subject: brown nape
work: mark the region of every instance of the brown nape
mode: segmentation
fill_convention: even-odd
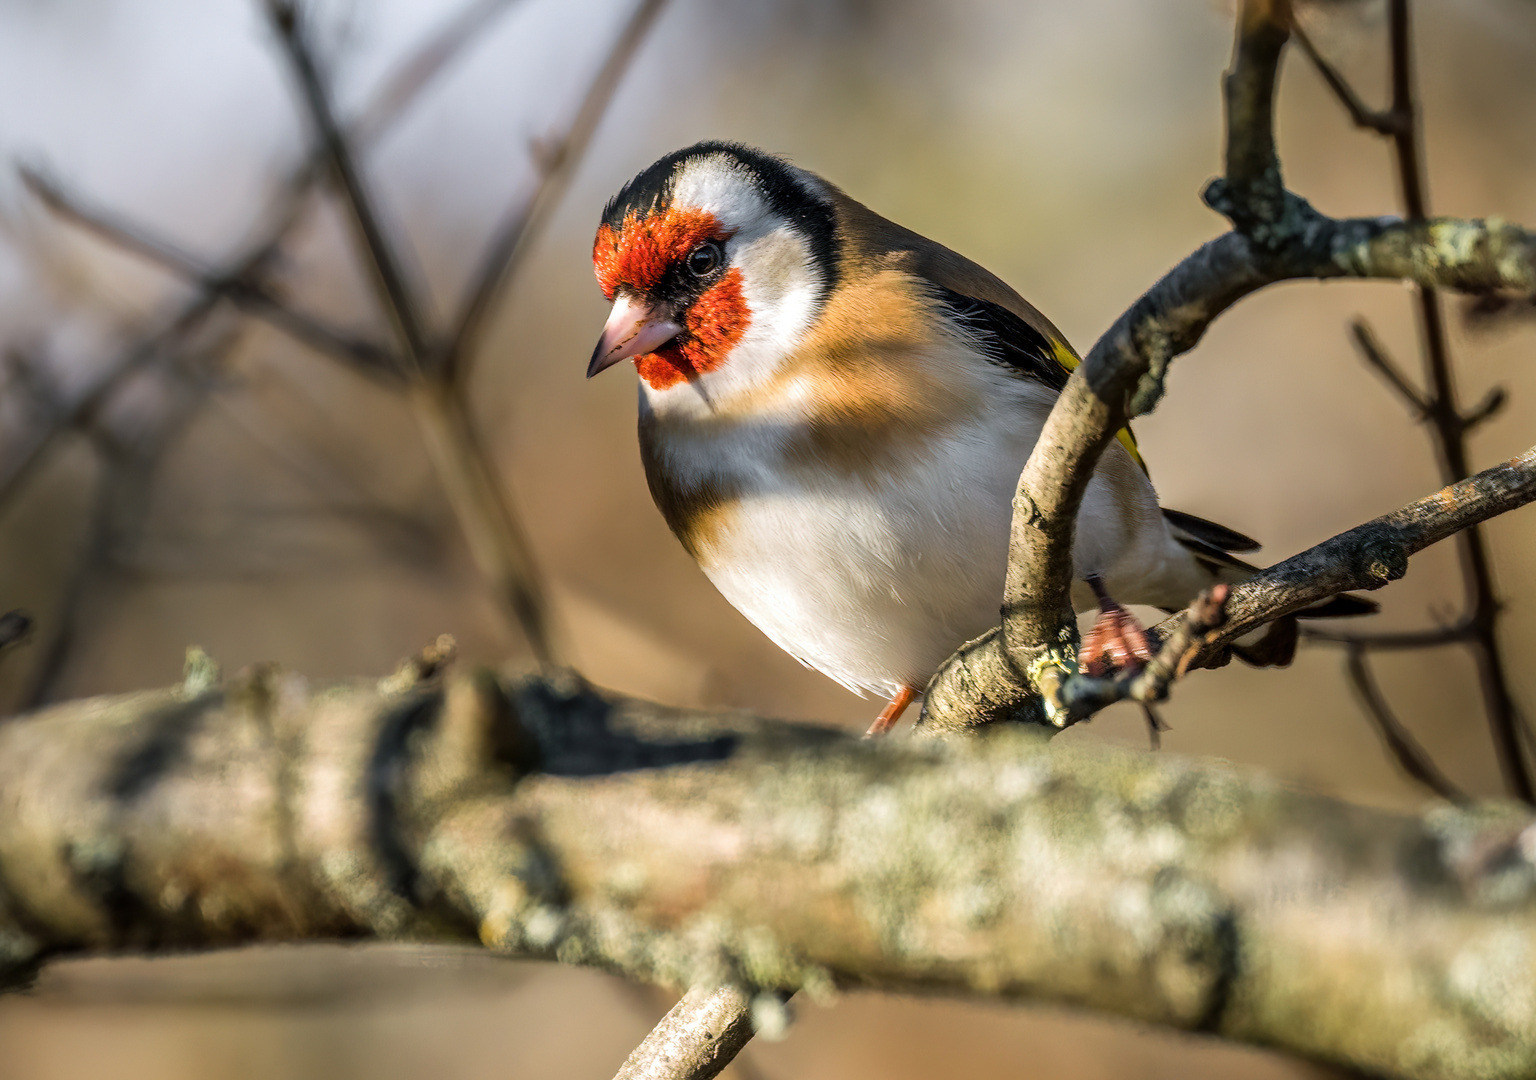
[[[885,736],[894,726],[918,692],[911,687],[903,686],[885,707],[866,732],[864,738],[875,738]]]
[[[902,270],[964,295],[995,303],[1014,313],[1053,342],[1067,343],[1065,337],[1048,319],[996,275],[954,251],[882,217],[834,187],[830,190],[839,224],[839,239],[843,253],[843,276],[849,281],[882,269]]]

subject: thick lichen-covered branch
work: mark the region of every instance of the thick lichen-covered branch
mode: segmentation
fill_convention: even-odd
[[[661,983],[803,993],[817,1001],[858,986],[1064,1003],[1288,1050],[1385,1074],[1418,1077],[1520,1077],[1536,1066],[1536,827],[1516,810],[1440,808],[1421,818],[1368,811],[1297,792],[1218,764],[1050,744],[1020,728],[957,743],[866,741],[808,726],[674,710],[596,695],[578,681],[464,676],[441,686],[399,678],[385,684],[310,690],[299,677],[261,668],[234,682],[76,702],[7,723],[0,738],[0,965],[13,983],[54,954],[328,938],[475,940],[504,955],[560,959]]]

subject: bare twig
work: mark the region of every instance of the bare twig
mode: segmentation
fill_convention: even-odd
[[[26,445],[25,450],[0,466],[0,506],[7,502],[11,493],[45,458],[64,430],[85,425],[128,379],[195,330],[224,300],[245,300],[251,314],[279,320],[288,306],[262,306],[239,288],[247,280],[258,280],[288,233],[300,219],[315,181],[324,174],[322,154],[309,157],[278,186],[282,194],[245,250],[204,276],[198,293],[175,314],[134,343],[72,407],[58,413]],[[511,0],[475,0],[390,76],[353,126],[354,138],[363,146],[380,136],[496,11],[504,9]],[[307,340],[310,345],[330,355],[328,335]],[[304,325],[287,320],[278,327],[302,338]],[[379,371],[397,366],[380,360]]]
[[[87,206],[56,183],[25,167],[20,172],[29,189],[55,213],[103,239],[136,254],[189,281],[209,297],[223,298],[265,319],[302,342],[375,378],[398,370],[398,361],[386,350],[371,342],[353,337],[315,317],[297,309],[258,280],[252,258],[243,260],[236,275],[223,276],[213,267],[139,225],[122,221],[107,211]],[[262,252],[261,263],[268,262],[274,250]]]
[[[1378,340],[1364,318],[1357,318],[1350,324],[1351,333],[1363,359],[1380,374],[1414,411],[1416,419],[1428,420],[1433,406],[1406,378]]]
[[[1458,543],[1466,576],[1470,619],[1477,630],[1475,654],[1483,697],[1501,771],[1510,792],[1527,803],[1536,802],[1536,784],[1521,744],[1520,725],[1497,635],[1499,605],[1484,535],[1474,527],[1463,533]],[[1440,299],[1435,289],[1420,283],[1417,287],[1421,334],[1430,389],[1431,417],[1445,480],[1457,480],[1470,475],[1465,423],[1458,399]],[[1427,213],[1422,153],[1419,144],[1419,116],[1415,93],[1409,8],[1407,0],[1390,0],[1393,110],[1410,120],[1392,136],[1407,217],[1421,220]]]
[[[494,302],[537,237],[539,227],[557,205],[630,64],[667,0],[639,0],[617,37],[563,135],[540,145],[535,164],[540,178],[534,190],[520,198],[495,231],[471,280],[439,362],[445,380],[460,385],[467,384],[475,353]]]
[[[1535,448],[1386,515],[1341,534],[1269,568],[1233,588],[1226,607],[1228,623],[1205,637],[1205,656],[1212,656],[1216,648],[1270,621],[1348,591],[1377,589],[1405,575],[1409,556],[1491,518],[1536,501],[1536,452]],[[1158,633],[1168,634],[1186,617],[1183,612],[1158,625]]]
[[[34,433],[22,451],[0,465],[0,505],[6,504],[56,445],[67,430],[89,426],[97,413],[126,382],[197,329],[218,304],[217,298],[204,293],[167,322],[135,343],[114,366],[70,406],[56,410],[42,428]]]
[[[413,380],[411,399],[424,444],[458,518],[478,568],[491,581],[502,604],[522,630],[539,663],[552,665],[556,656],[547,598],[524,528],[495,466],[474,428],[473,421],[461,397],[443,379],[437,351],[422,315],[423,306],[408,282],[399,254],[386,236],[346,135],[339,125],[295,6],[285,0],[267,0],[268,13],[296,76],[316,137],[331,161],[356,230],[358,248],[372,270],[380,305],[389,315]]]
[[[415,373],[425,373],[431,364],[431,343],[416,296],[409,286],[399,253],[389,241],[357,164],[350,141],[338,121],[309,46],[301,14],[290,0],[266,0],[267,12],[295,76],[319,147],[324,151],[344,195],[344,201],[358,237],[358,247],[374,277],[376,293],[398,339],[400,351]]]
[[[690,989],[634,1051],[615,1076],[614,1080],[710,1080],[721,1073],[752,1037],[752,993],[738,986],[727,985],[714,989],[701,985]]]
[[[1356,126],[1387,136],[1394,136],[1413,124],[1412,116],[1393,109],[1376,110],[1368,107],[1338,70],[1320,54],[1313,42],[1300,25],[1292,25],[1292,33],[1316,69],[1348,113]]]
[[[419,382],[409,390],[412,410],[426,449],[459,522],[474,561],[495,592],[496,598],[521,628],[537,661],[546,666],[554,662],[557,654],[547,599],[524,527],[506,491],[505,482],[480,437],[461,394],[434,378]]]
[[[1351,684],[1389,753],[1407,775],[1440,797],[1459,802],[1466,802],[1468,797],[1441,772],[1431,756],[1396,717],[1370,670],[1365,647],[1355,644],[1346,649],[1346,671]]]
[[[362,111],[347,128],[354,145],[366,145],[377,137],[418,98],[422,90],[433,82],[468,45],[477,39],[492,21],[521,0],[471,0],[460,11],[452,15],[396,69],[387,78]]]
[[[218,360],[228,355],[234,339],[233,333],[227,333],[181,357],[181,366],[167,366],[165,378],[177,384],[166,393],[162,416],[148,433],[125,441],[103,427],[90,430],[97,453],[99,467],[84,539],[67,579],[24,699],[26,708],[36,708],[55,699],[91,599],[110,570],[113,556],[138,529],[148,497],[148,487],[165,453],[197,413]]]
[[[1472,639],[1475,633],[1473,628],[1463,621],[1446,626],[1414,631],[1369,633],[1337,631],[1326,626],[1307,626],[1301,632],[1309,639],[1355,646],[1384,651],[1427,648],[1449,644],[1463,643]]]

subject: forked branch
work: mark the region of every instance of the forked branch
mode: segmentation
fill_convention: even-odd
[[[1241,9],[1233,66],[1226,79],[1228,174],[1208,185],[1206,201],[1231,219],[1236,229],[1193,252],[1146,293],[1096,342],[1060,396],[1020,477],[1016,497],[1001,629],[961,648],[936,675],[927,690],[923,721],[937,730],[952,730],[1003,719],[1048,719],[1059,726],[1079,717],[1066,687],[1077,675],[1075,622],[1069,602],[1076,513],[1098,457],[1126,421],[1153,408],[1160,399],[1169,362],[1195,346],[1211,322],[1235,302],[1277,281],[1345,277],[1399,279],[1430,287],[1536,294],[1536,235],[1502,222],[1450,219],[1329,219],[1283,187],[1273,133],[1273,99],[1279,63],[1290,25],[1289,5],[1280,0],[1246,0]]]

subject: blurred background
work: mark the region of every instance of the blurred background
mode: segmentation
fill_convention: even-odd
[[[317,680],[380,675],[445,631],[470,662],[528,661],[528,646],[477,570],[402,393],[221,302],[186,322],[197,288],[48,211],[13,166],[35,167],[72,195],[152,230],[211,268],[260,239],[308,150],[308,125],[262,13],[240,0],[0,0],[0,611],[22,607],[37,620],[31,640],[0,655],[0,716],[54,700],[175,682],[188,644],[201,645],[229,671],[270,659]],[[601,685],[675,704],[733,706],[862,729],[876,710],[780,652],[717,596],[652,508],[635,449],[633,375],[582,376],[606,308],[590,273],[590,239],[604,200],[660,154],[704,137],[738,139],[789,155],[877,210],[984,263],[1043,309],[1082,350],[1166,268],[1225,225],[1197,197],[1221,163],[1220,77],[1231,49],[1231,9],[1210,0],[673,0],[664,6],[488,321],[467,383],[475,424],[519,511],[548,582],[561,652]],[[493,962],[465,951],[324,948],[174,959],[71,962],[49,968],[33,996],[0,1000],[0,1077],[608,1077],[670,1001],[586,971]],[[1164,503],[1261,537],[1271,562],[1439,487],[1429,443],[1348,341],[1347,320],[1363,313],[1403,365],[1418,364],[1409,292],[1383,283],[1271,288],[1224,317],[1173,372],[1168,400],[1137,429]],[[499,219],[527,196],[634,8],[614,0],[484,0],[461,9],[427,0],[324,0],[313,5],[314,40],[344,118],[368,112],[408,60],[456,17],[467,30],[367,141],[362,166],[435,325],[449,320]],[[1054,1011],[858,995],[829,1008],[805,1005],[787,1042],[751,1046],[748,1074],[772,1078],[1322,1076],[1316,1066]],[[1432,210],[1536,223],[1536,8],[1526,0],[1444,0],[1415,6]],[[1230,668],[1189,679],[1165,710],[1164,752],[1220,755],[1358,802],[1409,809],[1424,797],[1386,758],[1327,645],[1306,645],[1288,671]],[[1309,64],[1291,55],[1280,95],[1280,147],[1289,185],[1332,215],[1395,212],[1399,200],[1386,144],[1354,130]],[[1470,792],[1497,794],[1498,780],[1469,659],[1453,647],[1373,660],[1389,696],[1443,769]],[[388,338],[337,202],[304,201],[266,278],[294,305],[364,339]],[[1536,442],[1536,322],[1473,331],[1452,309],[1452,345],[1465,399],[1505,384],[1513,402],[1473,439],[1477,468]],[[1536,512],[1521,510],[1489,528],[1515,697],[1536,709]],[[1312,35],[1373,101],[1385,100],[1384,10],[1368,2],[1308,7]],[[1452,622],[1462,600],[1453,549],[1428,551],[1386,592],[1376,630]],[[1147,745],[1141,714],[1115,709],[1062,738]]]

